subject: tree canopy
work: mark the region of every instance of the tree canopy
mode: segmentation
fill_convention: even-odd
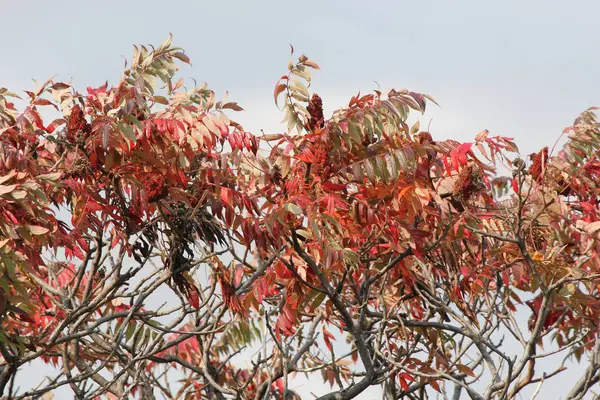
[[[320,67],[304,55],[292,57],[285,75],[275,84],[274,101],[283,111],[287,129],[281,133],[253,134],[234,121],[239,104],[218,98],[206,85],[187,87],[177,75],[178,64],[191,62],[169,39],[156,48],[138,45],[118,84],[80,90],[52,79],[22,96],[0,87],[0,394],[18,399],[37,398],[58,388],[68,386],[76,398],[298,399],[288,383],[297,375],[317,376],[332,387],[321,399],[352,399],[374,385],[382,385],[385,398],[427,398],[440,391],[450,398],[495,399],[513,398],[526,388],[532,390],[565,370],[572,359],[582,364],[581,380],[572,383],[568,398],[582,398],[600,380],[600,282],[598,185],[600,173],[600,126],[592,108],[584,112],[564,132],[566,144],[522,157],[513,139],[480,132],[471,143],[436,139],[417,120],[435,102],[430,96],[402,89],[353,96],[346,106],[325,117],[320,95],[310,92],[311,73]],[[34,387],[17,390],[13,377],[33,361],[55,365],[57,375]],[[542,362],[560,355],[554,371],[539,373]]]

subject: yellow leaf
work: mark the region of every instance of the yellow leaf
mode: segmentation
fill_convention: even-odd
[[[532,256],[532,259],[535,261],[539,262],[544,260],[544,256],[540,253],[539,252],[535,252]]]
[[[48,231],[49,233],[49,229],[41,226],[30,225],[28,228],[31,234],[36,235],[42,235],[47,233]]]
[[[472,377],[476,377],[475,373],[468,367],[464,365],[460,364],[457,364],[456,366],[459,372],[468,375]]]

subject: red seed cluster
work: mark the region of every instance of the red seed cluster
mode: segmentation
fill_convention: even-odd
[[[312,130],[324,127],[324,115],[323,111],[322,100],[319,95],[313,93],[310,103],[307,108],[310,118],[308,125],[309,130]]]
[[[75,105],[71,111],[71,114],[67,126],[67,137],[69,142],[73,144],[76,143],[79,135],[88,132],[88,127],[83,110],[81,109],[79,105]]]
[[[529,172],[531,176],[535,181],[540,182],[542,178],[543,171],[546,167],[548,159],[548,147],[544,147],[539,153],[533,153],[529,155],[530,159],[532,163],[529,169]]]

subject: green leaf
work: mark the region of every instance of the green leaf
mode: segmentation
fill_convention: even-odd
[[[313,292],[316,293],[316,294],[311,302],[309,307],[313,310],[317,309],[322,303],[325,299],[326,295],[325,293],[317,292]]]
[[[128,325],[126,329],[126,335],[125,333],[126,341],[129,341],[133,336],[136,331],[136,323],[133,321],[131,321]]]
[[[169,48],[171,45],[173,37],[171,33],[169,33],[169,35],[167,39],[163,42],[160,45],[157,49],[156,52],[159,53]]]
[[[311,79],[311,74],[309,70],[302,66],[297,66],[292,72],[292,74],[302,78],[306,80],[306,81],[310,81]]]
[[[309,94],[308,90],[306,86],[300,82],[296,80],[292,80],[290,84],[289,85],[290,90],[301,93],[303,95],[308,98]]]
[[[119,123],[119,130],[123,133],[126,138],[135,143],[137,139],[136,135],[132,128],[127,124],[123,123]]]
[[[330,225],[332,225],[339,234],[343,234],[343,230],[339,222],[334,218],[325,213],[322,213],[321,216],[327,221],[324,221]]]
[[[285,203],[283,207],[284,207],[285,210],[290,212],[296,215],[301,215],[302,213],[302,209],[298,206],[294,204],[290,203]]]
[[[292,97],[297,100],[303,102],[307,102],[309,101],[309,97],[308,96],[301,93],[300,92],[292,91],[291,94]]]
[[[390,182],[390,175],[388,170],[387,163],[385,158],[385,154],[375,158],[377,167],[380,172],[383,181],[386,182]]]
[[[312,235],[310,231],[302,229],[298,229],[297,231],[296,229],[296,233],[301,236],[305,238],[306,239],[312,239]]]
[[[2,263],[4,266],[4,271],[8,273],[8,276],[12,279],[16,278],[15,277],[15,266],[14,261],[8,256],[6,256],[2,258]]]
[[[372,164],[370,159],[368,159],[361,163],[365,173],[367,177],[371,182],[375,182],[377,177],[375,171],[373,164]]]
[[[350,121],[348,125],[349,129],[348,134],[357,144],[361,144],[362,140],[359,126],[351,122]]]
[[[39,181],[40,180],[47,183],[57,183],[62,175],[62,172],[54,172],[56,173],[52,173],[40,175],[38,177]]]

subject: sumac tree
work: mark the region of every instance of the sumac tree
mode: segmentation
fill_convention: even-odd
[[[0,393],[14,399],[37,398],[60,387],[69,387],[75,398],[291,399],[299,396],[287,387],[296,374],[316,375],[332,387],[321,399],[352,399],[374,385],[381,385],[384,398],[425,398],[440,392],[451,398],[505,399],[560,375],[569,363],[557,363],[555,371],[540,373],[538,366],[555,355],[583,363],[580,381],[572,382],[568,398],[582,398],[600,379],[599,300],[600,281],[598,184],[600,173],[600,126],[590,108],[565,130],[570,138],[561,150],[545,148],[522,159],[513,140],[480,132],[471,143],[435,139],[410,115],[422,113],[433,100],[425,94],[394,90],[352,97],[347,106],[325,118],[320,96],[308,92],[315,62],[301,55],[276,85],[274,95],[288,125],[285,133],[254,135],[229,118],[242,107],[216,97],[205,85],[188,90],[177,76],[177,62],[189,63],[189,58],[168,40],[155,49],[138,46],[119,83],[78,91],[69,84],[50,80],[22,97],[0,88]],[[34,361],[55,365],[56,375],[37,386],[17,390],[13,377]]]

